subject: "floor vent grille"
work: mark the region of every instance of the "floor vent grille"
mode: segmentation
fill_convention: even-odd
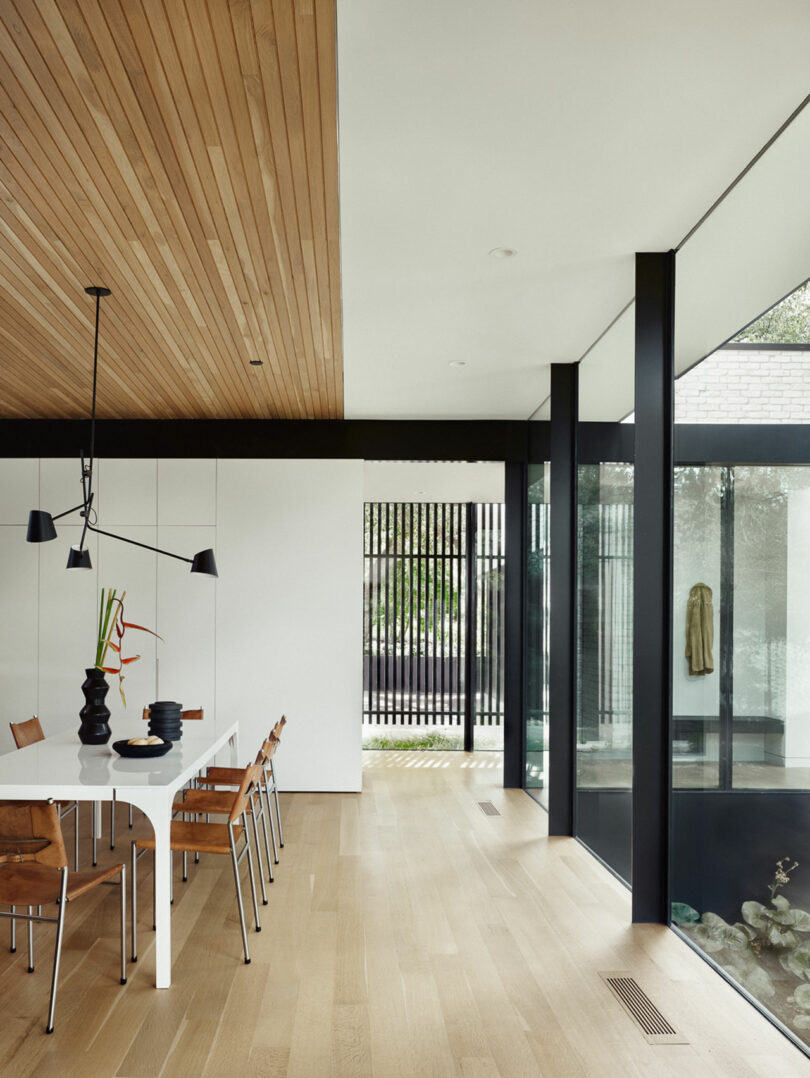
[[[488,816],[500,816],[501,814],[491,801],[478,802],[478,804],[484,814]]]
[[[671,1024],[629,973],[623,972],[604,972],[599,974],[627,1012],[640,1028],[649,1044],[684,1044],[688,1042]]]

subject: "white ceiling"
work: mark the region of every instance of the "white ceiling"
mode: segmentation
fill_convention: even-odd
[[[633,297],[633,252],[674,247],[807,93],[810,11],[803,0],[683,0],[674,5],[648,0],[500,0],[338,0],[338,47],[341,230],[346,418],[528,418],[547,397],[550,362],[577,362]],[[585,372],[582,380],[599,410],[621,419],[627,377],[608,363],[596,376]],[[486,253],[500,245],[518,249],[517,258],[497,261]],[[620,366],[626,348],[613,348]],[[632,307],[615,331],[632,320]],[[612,389],[617,402],[603,404]]]

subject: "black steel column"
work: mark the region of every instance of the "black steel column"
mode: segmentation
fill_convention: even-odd
[[[475,503],[467,502],[466,507],[466,598],[465,619],[464,716],[464,751],[471,752],[474,747],[474,729],[475,715],[477,648],[476,559],[477,553]]]
[[[672,652],[673,442],[673,374],[675,252],[636,254],[635,337],[635,413],[633,711],[632,910],[634,922],[669,923],[669,830]]]
[[[507,461],[505,465],[505,613],[504,636],[504,788],[522,788],[525,784],[525,722],[524,711],[526,626],[527,468],[525,461]]]
[[[572,835],[574,831],[574,760],[576,705],[576,566],[578,371],[577,364],[551,364],[550,524],[551,563],[549,647],[550,661],[549,690],[549,835]]]

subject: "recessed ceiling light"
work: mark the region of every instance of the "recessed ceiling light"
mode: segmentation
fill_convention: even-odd
[[[249,361],[250,365],[256,366],[260,366],[263,365],[263,361],[259,359],[255,360],[251,360]]]
[[[494,258],[502,260],[511,258],[517,256],[518,252],[514,249],[503,247],[497,247],[489,251],[489,255]]]
[[[448,366],[455,368],[462,368],[466,366],[466,361],[456,360],[449,362]]]

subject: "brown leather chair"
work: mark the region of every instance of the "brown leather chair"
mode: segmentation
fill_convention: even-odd
[[[37,715],[21,723],[8,723],[17,749],[42,741],[46,738]],[[78,871],[79,865],[79,801],[65,803],[59,803],[59,815],[60,821],[72,813],[74,817],[74,870]],[[94,841],[93,863],[95,866],[96,858],[95,843]],[[93,830],[95,833],[95,815],[93,821]]]
[[[244,769],[238,790],[232,796],[227,822],[222,824],[174,819],[171,823],[170,838],[170,851],[195,852],[231,855],[242,935],[245,963],[250,962],[247,932],[239,873],[239,865],[243,857],[247,856],[256,931],[261,931],[255,885],[254,869],[246,817],[249,803],[255,792],[261,779],[260,765],[252,765]],[[155,849],[154,836],[133,840],[132,848],[132,961],[137,961],[137,858],[139,850]],[[237,853],[237,843],[243,838],[242,850]]]
[[[0,801],[0,902],[11,906],[11,912],[0,912],[0,917],[28,921],[29,972],[34,972],[33,925],[35,921],[52,922],[57,926],[48,1018],[46,1032],[53,1033],[55,1005],[62,942],[67,904],[115,876],[120,874],[121,946],[121,984],[126,984],[126,869],[122,863],[95,871],[69,873],[57,805],[53,802]],[[42,906],[58,904],[57,917],[42,916]],[[26,913],[18,912],[19,907],[28,908]]]
[[[233,791],[209,788],[216,786],[238,786],[244,773],[240,768],[210,768],[207,775],[198,779],[198,787],[183,790],[182,800],[176,801],[173,807],[175,812],[196,815],[228,815],[233,797]],[[268,878],[271,883],[274,879],[272,865],[274,859],[278,863],[275,834],[269,799],[266,793],[266,769],[268,762],[268,749],[273,753],[276,743],[265,742],[258,752],[255,762],[261,769],[261,776],[256,791],[256,797],[249,802],[248,811],[251,820],[256,847],[263,903],[267,905],[267,896],[264,884],[263,869],[258,833],[258,823],[261,822],[265,849],[268,860]],[[267,822],[269,818],[272,837],[273,853],[271,853]],[[183,880],[187,880],[186,857],[184,853],[183,866]]]
[[[270,833],[273,849],[272,860],[275,865],[279,863],[275,825],[271,806],[270,795],[274,795],[276,810],[276,818],[279,831],[279,845],[283,847],[283,837],[277,787],[274,771],[274,760],[279,744],[279,738],[276,734],[283,726],[284,720],[276,725],[262,746],[256,761],[262,765],[262,779],[259,792],[265,803],[267,817],[270,823]],[[197,780],[199,787],[211,787],[236,786],[243,772],[237,768],[211,766],[207,770],[206,775]],[[270,849],[267,840],[267,830],[262,812],[261,816],[268,859],[269,879],[273,881]],[[194,791],[187,791],[188,806],[202,804],[201,800]],[[217,811],[200,808],[196,811]]]

